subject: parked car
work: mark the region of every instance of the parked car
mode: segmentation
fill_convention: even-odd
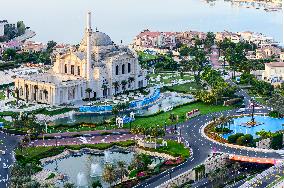
[[[3,168],[6,169],[8,168],[8,165],[5,163],[3,163]]]

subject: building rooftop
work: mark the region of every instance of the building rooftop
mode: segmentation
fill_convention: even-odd
[[[267,63],[265,64],[269,67],[284,67],[284,62],[273,62],[269,63]]]

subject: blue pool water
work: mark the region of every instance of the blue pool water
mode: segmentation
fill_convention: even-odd
[[[281,125],[284,124],[284,118],[273,118],[266,116],[255,116],[255,121],[258,123],[262,123],[261,125],[249,128],[241,125],[251,120],[251,117],[247,116],[244,117],[236,118],[235,117],[232,121],[230,125],[230,129],[234,132],[231,133],[222,135],[224,137],[223,138],[227,139],[230,135],[238,133],[249,134],[250,134],[255,138],[257,137],[256,132],[263,130],[267,131],[276,132],[276,131],[284,129],[284,127]]]

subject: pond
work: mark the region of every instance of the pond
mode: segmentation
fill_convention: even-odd
[[[170,107],[174,107],[187,103],[194,101],[194,98],[190,95],[183,95],[173,92],[165,92],[167,93],[163,93],[161,99],[152,105],[147,107],[135,110],[134,111],[137,117],[138,116],[145,116],[149,115],[154,114],[162,110],[164,110]],[[55,120],[54,123],[56,125],[60,124],[64,124],[87,123],[100,123],[104,121],[113,117],[115,116],[109,113],[108,114],[88,113],[78,113],[80,114],[75,114],[71,115],[68,117]],[[129,116],[130,111],[119,114],[122,116],[126,115]]]
[[[70,156],[61,160],[57,160],[51,163],[45,165],[43,168],[49,170],[56,172],[60,174],[64,174],[70,182],[74,183],[78,187],[85,188],[90,186],[94,181],[98,180],[102,183],[103,187],[107,187],[110,185],[102,180],[102,176],[104,164],[109,163],[115,164],[119,161],[124,161],[128,167],[133,159],[135,153],[127,150],[115,149],[111,150],[106,150],[102,153],[95,155],[83,153],[79,156]],[[153,158],[153,162],[152,165],[156,165],[164,160]],[[57,185],[61,187],[63,186],[63,182],[58,180]]]
[[[224,134],[223,137],[223,138],[227,139],[230,135],[238,133],[249,134],[250,134],[255,138],[257,138],[256,132],[258,132],[262,130],[274,132],[284,129],[284,127],[281,125],[284,124],[284,118],[274,118],[267,116],[255,116],[255,121],[260,124],[260,125],[253,127],[248,127],[244,126],[245,123],[250,121],[252,117],[248,116],[244,116],[244,117],[233,118],[230,124],[230,128],[233,132],[228,134]]]

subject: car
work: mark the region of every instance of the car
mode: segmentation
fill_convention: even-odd
[[[8,165],[5,163],[3,163],[3,168],[6,169],[8,168]]]
[[[2,155],[5,155],[7,153],[3,150],[1,151]]]
[[[241,108],[235,112],[240,113],[246,112],[245,111],[246,109],[245,108]]]

